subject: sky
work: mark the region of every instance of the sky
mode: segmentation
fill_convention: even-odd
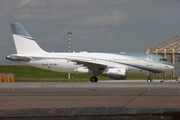
[[[21,23],[28,32],[44,50],[50,52],[68,52],[68,35],[67,33],[70,29],[72,33],[71,38],[71,51],[80,52],[80,51],[97,52],[105,52],[116,53],[120,52],[145,53],[148,47],[174,36],[180,36],[180,0],[0,0],[0,60],[5,60],[6,55],[13,53],[17,53],[14,44],[10,27],[10,22],[16,22]]]

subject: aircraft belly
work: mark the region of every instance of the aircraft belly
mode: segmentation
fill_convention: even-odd
[[[144,73],[148,73],[148,71],[141,69],[133,67],[129,69],[128,72],[129,73],[136,73],[134,74],[139,73],[137,74]]]
[[[60,61],[60,62],[58,61],[54,62],[56,61],[51,62],[53,61],[48,61],[48,64],[45,65],[44,63],[43,65],[41,61],[32,61],[28,63],[27,64],[27,65],[42,69],[54,71],[59,72],[68,72],[75,73],[74,69],[78,68],[79,66],[80,68],[80,65],[76,65],[72,62]]]

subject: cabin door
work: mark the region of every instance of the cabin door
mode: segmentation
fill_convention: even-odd
[[[147,66],[152,66],[153,65],[152,60],[152,55],[147,55]]]

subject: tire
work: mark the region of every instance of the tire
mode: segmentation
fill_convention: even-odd
[[[98,78],[96,77],[91,77],[90,80],[92,82],[98,82]]]
[[[151,79],[148,79],[147,82],[151,82]]]

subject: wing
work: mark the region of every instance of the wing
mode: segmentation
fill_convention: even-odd
[[[85,66],[86,67],[91,70],[96,71],[104,70],[108,67],[106,65],[95,62],[91,61],[77,60],[70,60],[77,63],[76,64]]]
[[[78,65],[82,65],[86,67],[90,70],[93,71],[94,74],[99,74],[103,73],[106,69],[110,68],[114,68],[115,66],[114,67],[112,62],[96,60],[92,61],[94,60],[86,60],[72,59],[67,59],[70,61],[74,62]]]

